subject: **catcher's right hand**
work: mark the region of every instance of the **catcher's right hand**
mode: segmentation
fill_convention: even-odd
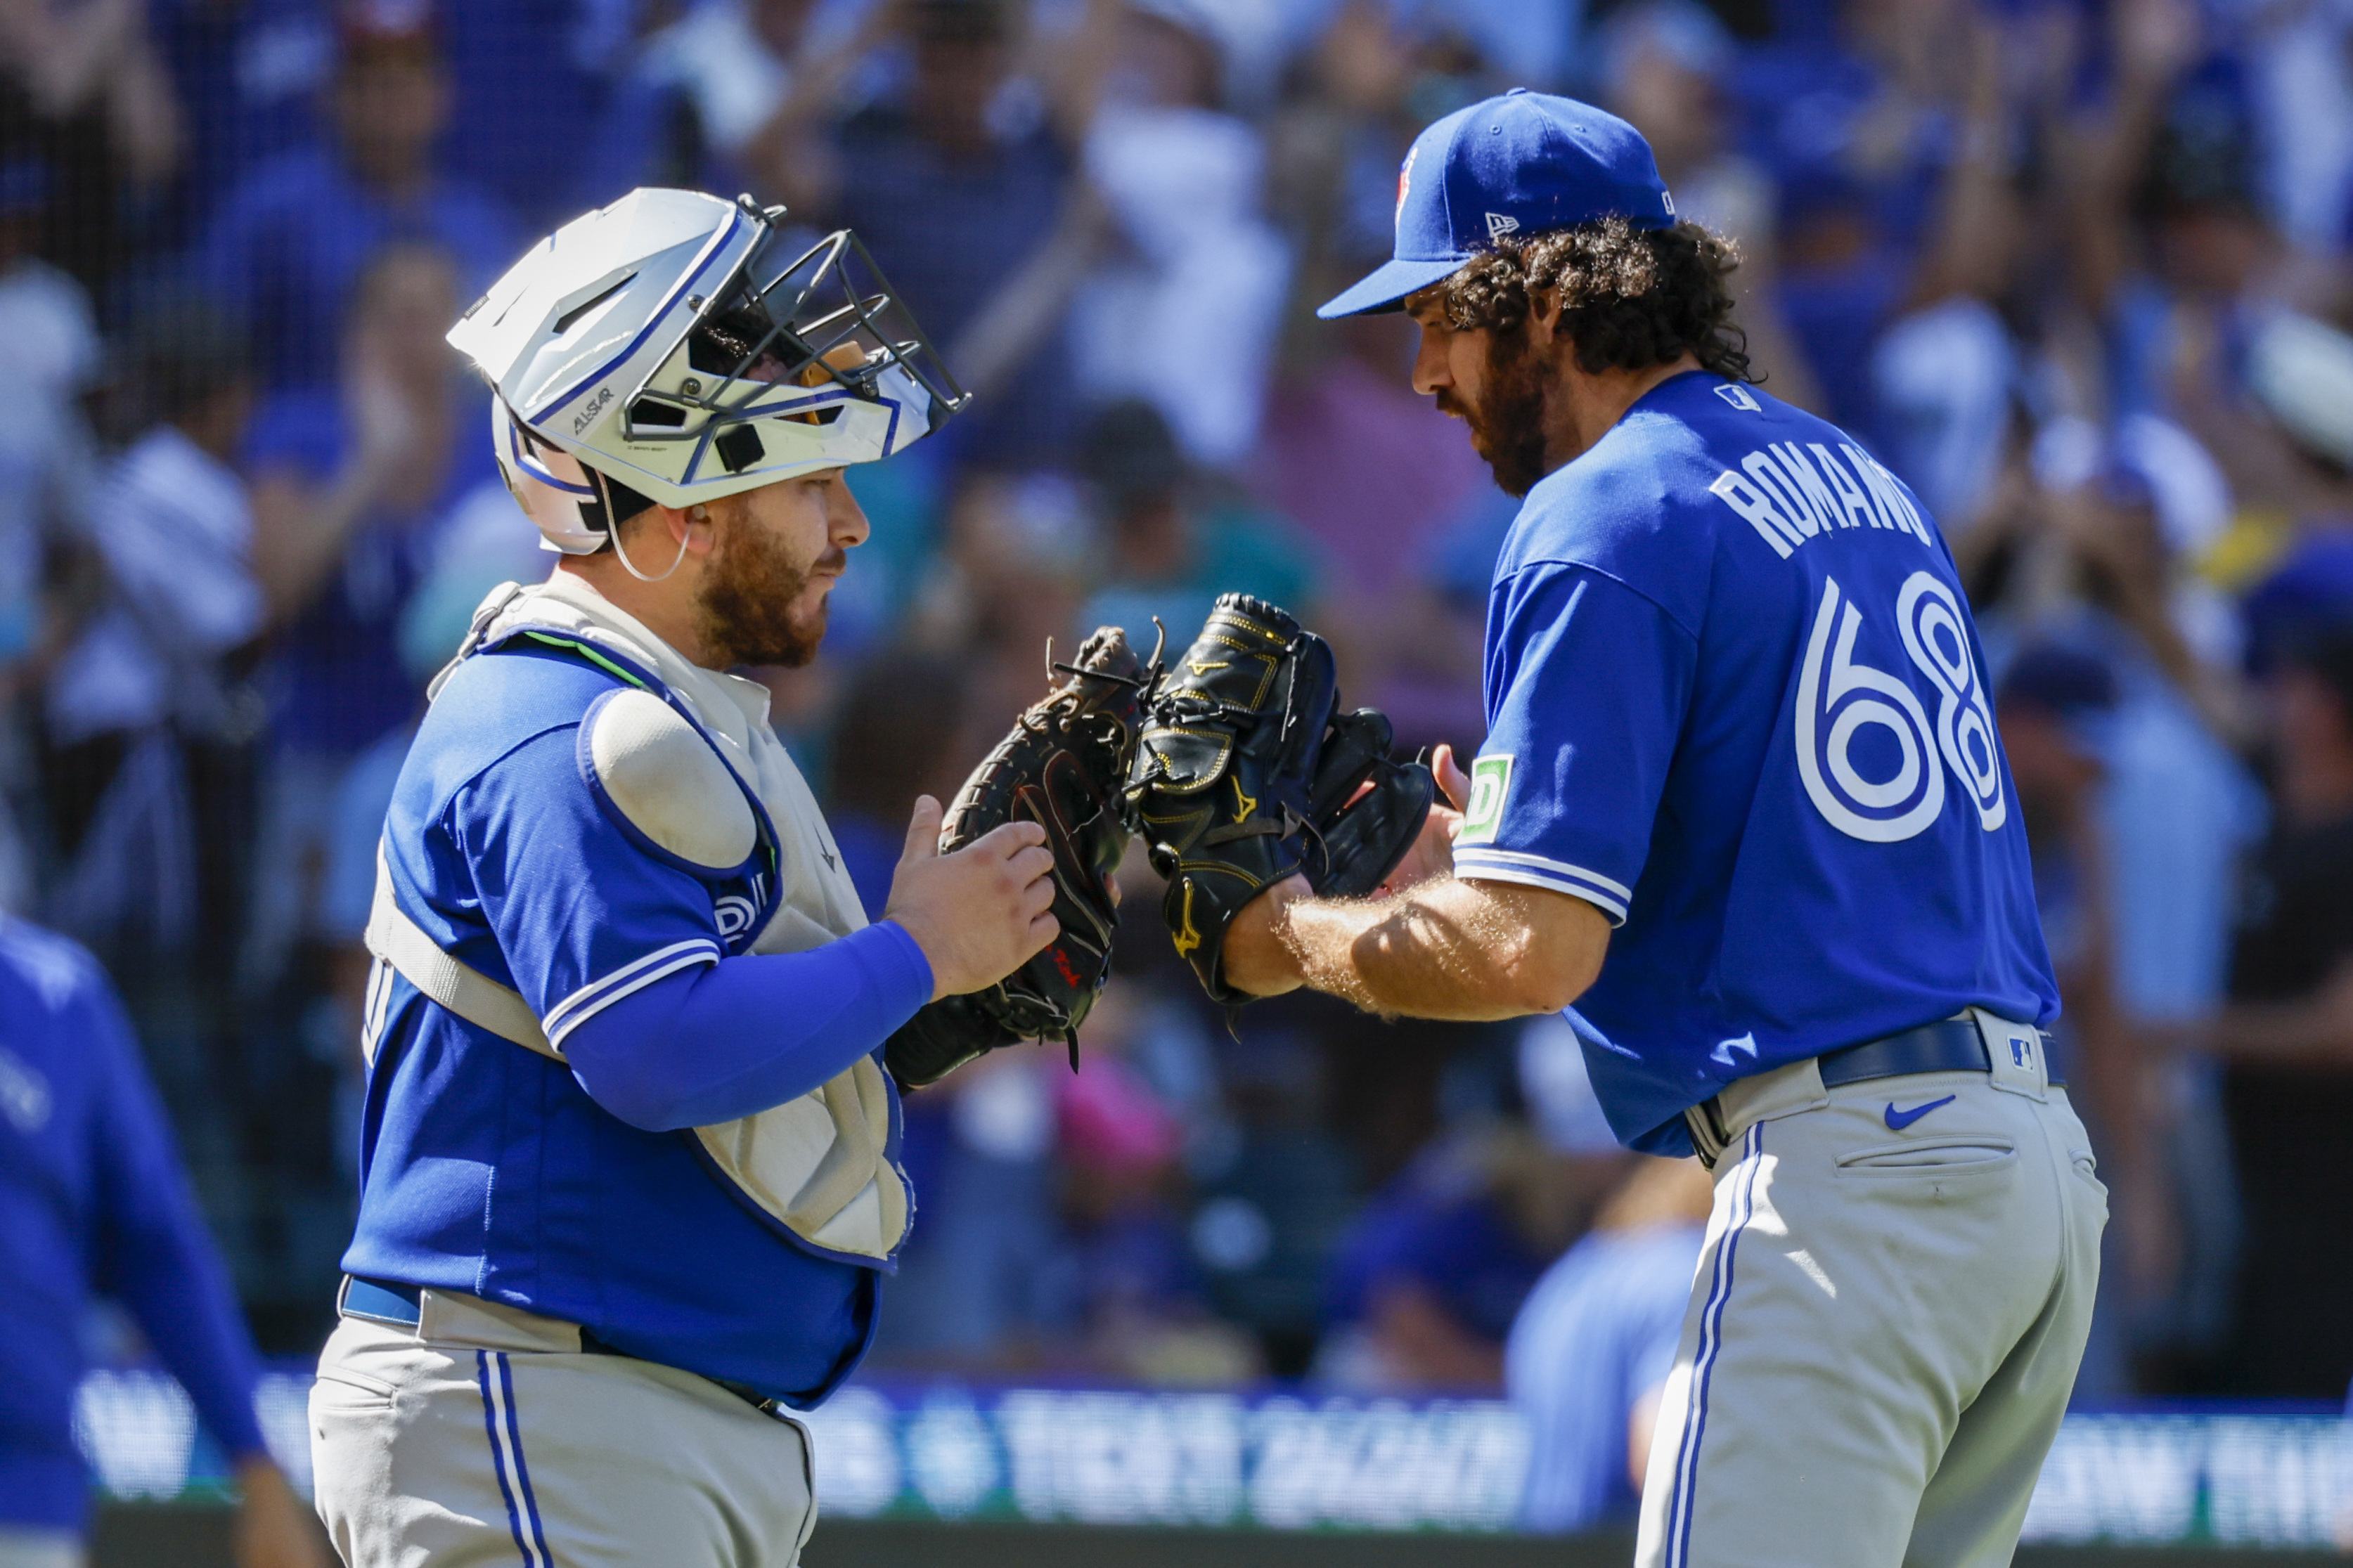
[[[1198,638],[1171,667],[1152,707],[1136,754],[1132,792],[1153,867],[1168,881],[1162,914],[1176,944],[1213,999],[1235,1006],[1255,998],[1226,983],[1221,962],[1225,932],[1239,911],[1267,887],[1303,873],[1321,896],[1355,896],[1374,892],[1412,846],[1429,812],[1435,784],[1426,766],[1390,762],[1391,724],[1373,709],[1337,713],[1336,671],[1329,646],[1282,610],[1244,595],[1221,595]]]

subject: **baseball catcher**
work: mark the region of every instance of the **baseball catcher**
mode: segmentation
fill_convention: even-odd
[[[1078,1067],[1078,1029],[1108,977],[1116,913],[1113,877],[1132,837],[1124,798],[1146,696],[1157,679],[1157,664],[1147,673],[1119,627],[1105,626],[1089,637],[1072,664],[1049,663],[1068,679],[1018,717],[1012,730],[971,774],[944,817],[941,853],[954,853],[1009,821],[1042,826],[1050,853],[1058,937],[997,984],[968,994],[944,996],[921,1008],[887,1043],[884,1062],[902,1089],[927,1085],[988,1050],[1024,1040],[1062,1039]]]
[[[1370,894],[1384,882],[1419,837],[1435,794],[1435,780],[1426,765],[1391,762],[1392,725],[1375,709],[1340,712],[1335,662],[1329,645],[1277,607],[1242,594],[1222,595],[1200,634],[1154,692],[1150,719],[1137,750],[1130,791],[1153,866],[1168,882],[1162,913],[1174,941],[1212,998],[1233,1008],[1255,998],[1226,983],[1222,959],[1225,932],[1237,913],[1263,889],[1303,875],[1320,896],[1344,898]]]
[[[361,1047],[369,1083],[360,1211],[310,1414],[318,1506],[346,1568],[656,1562],[685,1568],[790,1568],[815,1521],[808,1433],[792,1414],[819,1405],[859,1363],[913,1213],[885,1043],[936,999],[991,991],[1059,938],[1074,969],[1106,927],[1056,931],[1053,833],[1086,816],[1069,763],[1044,755],[983,833],[973,798],[944,853],[939,804],[919,800],[882,916],[870,921],[818,804],[769,721],[767,690],[731,670],[817,658],[833,591],[871,529],[844,473],[902,450],[961,408],[965,395],[852,233],[811,241],[775,206],[649,188],[573,221],[533,248],[449,333],[489,385],[490,439],[510,489],[556,558],[545,581],[495,590],[434,689],[387,809],[367,944],[375,957]]]

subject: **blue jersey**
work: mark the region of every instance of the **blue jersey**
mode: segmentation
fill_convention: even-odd
[[[78,1529],[85,1519],[90,1487],[72,1436],[74,1393],[87,1364],[85,1336],[90,1293],[106,1291],[127,1305],[216,1440],[233,1458],[265,1453],[252,1400],[259,1368],[245,1326],[187,1188],[163,1110],[147,1079],[136,1045],[100,967],[77,945],[24,923],[0,916],[0,1276],[7,1280],[6,1333],[0,1337],[0,1536],[11,1527]]]
[[[2026,839],[1992,718],[1982,655],[1949,552],[1916,497],[1837,428],[1757,391],[1695,371],[1655,387],[1594,447],[1532,489],[1497,561],[1486,626],[1485,689],[1490,727],[1454,858],[1461,876],[1546,887],[1587,900],[1618,925],[1600,978],[1580,1001],[1591,1079],[1616,1132],[1633,1147],[1671,1155],[1691,1152],[1680,1113],[1737,1079],[1981,1005],[2010,1018],[2048,1023],[2059,1006],[2034,905]]]
[[[353,1275],[466,1292],[581,1325],[607,1345],[633,1356],[749,1385],[800,1407],[817,1403],[853,1368],[871,1335],[877,1290],[873,1269],[813,1255],[765,1224],[706,1170],[691,1132],[642,1131],[599,1106],[565,1066],[458,1018],[391,971],[379,969],[377,1043],[364,1110],[362,1208],[343,1268]],[[522,642],[464,660],[439,694],[411,747],[385,822],[385,859],[399,905],[447,953],[521,994],[557,1044],[604,1010],[681,970],[740,954],[757,935],[766,893],[756,864],[733,876],[696,875],[601,807],[579,757],[582,718],[618,681],[588,660]]]
[[[1557,1534],[1631,1520],[1641,1500],[1629,1478],[1630,1424],[1637,1404],[1665,1383],[1673,1363],[1704,1235],[1700,1226],[1671,1224],[1635,1230],[1590,1232],[1549,1268],[1520,1310],[1505,1349],[1505,1378],[1509,1398],[1529,1422],[1530,1453],[1519,1513],[1522,1530]]]

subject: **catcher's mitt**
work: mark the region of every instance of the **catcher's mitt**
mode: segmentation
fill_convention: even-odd
[[[1122,806],[1149,677],[1119,627],[1103,627],[1083,644],[1074,663],[1051,666],[1069,678],[1018,717],[1009,733],[974,771],[944,816],[941,852],[957,850],[1005,822],[1023,819],[1042,825],[1054,862],[1056,940],[995,986],[965,995],[944,997],[926,1005],[886,1043],[884,1063],[903,1089],[923,1086],[987,1051],[1025,1039],[1067,1040],[1074,1070],[1077,1065],[1077,1030],[1108,976],[1116,917],[1112,878],[1131,837]]]
[[[1131,792],[1153,865],[1168,883],[1162,913],[1174,940],[1212,998],[1232,1007],[1254,999],[1222,980],[1222,947],[1226,931],[1239,911],[1264,889],[1294,874],[1304,874],[1320,895],[1368,894],[1385,879],[1418,836],[1435,791],[1428,768],[1388,761],[1392,727],[1376,710],[1338,713],[1335,668],[1329,646],[1282,610],[1244,595],[1221,595],[1202,632],[1159,686],[1136,756]]]

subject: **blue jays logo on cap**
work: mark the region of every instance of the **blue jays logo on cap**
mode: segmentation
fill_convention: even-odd
[[[1450,114],[1422,131],[1409,152],[1399,172],[1393,258],[1317,310],[1324,319],[1395,310],[1407,296],[1439,281],[1509,235],[1532,235],[1616,216],[1641,228],[1667,227],[1675,221],[1674,207],[1646,141],[1625,121],[1574,100],[1517,89]]]

